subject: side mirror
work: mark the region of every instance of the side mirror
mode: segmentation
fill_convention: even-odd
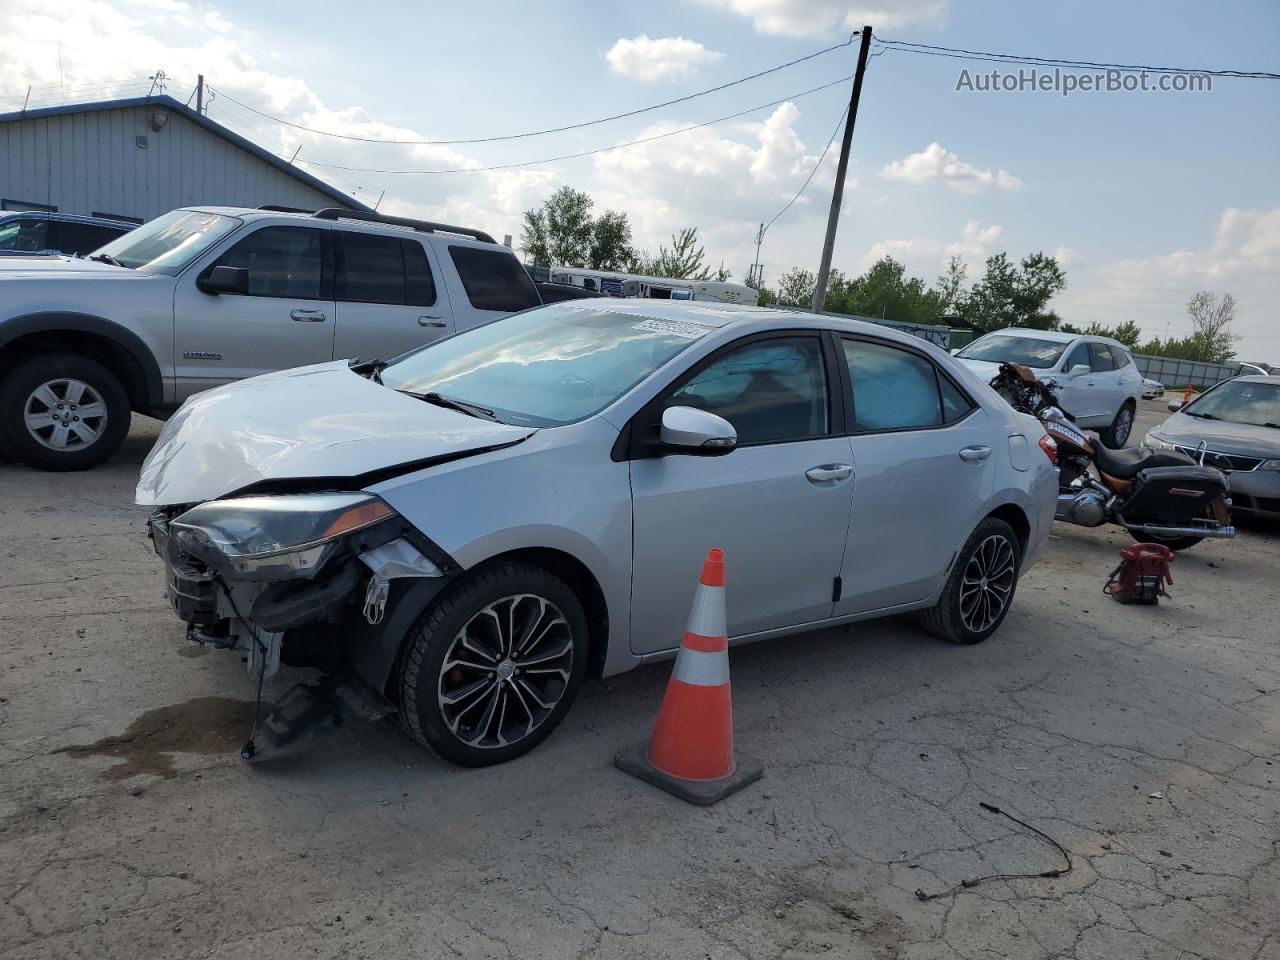
[[[949,351],[952,356],[958,355],[963,348],[957,347],[958,348],[953,348]]]
[[[736,429],[726,420],[712,413],[687,406],[674,406],[666,409],[662,416],[660,435],[662,445],[675,451],[699,455],[722,455],[731,452],[737,445]]]
[[[1088,374],[1092,372],[1090,365],[1086,364],[1076,364],[1066,372],[1066,377],[1073,378]]]
[[[1167,403],[1167,408],[1170,412],[1175,413],[1182,409],[1184,403],[1180,400],[1174,400]]]
[[[208,273],[197,280],[197,286],[201,291],[211,294],[230,294],[247,295],[249,291],[249,273],[247,268],[227,266],[214,266]]]

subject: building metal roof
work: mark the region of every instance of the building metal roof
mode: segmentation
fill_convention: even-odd
[[[46,118],[89,112],[103,111],[143,106],[162,108],[204,128],[250,154],[349,208],[370,212],[374,209],[299,168],[280,157],[166,94],[69,104],[0,113],[0,123]]]

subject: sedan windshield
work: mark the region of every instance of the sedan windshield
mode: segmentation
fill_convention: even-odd
[[[1040,369],[1050,368],[1055,365],[1068,344],[1031,337],[1000,335],[990,335],[976,341],[963,349],[957,354],[958,358],[1001,363],[1010,362]]]
[[[1192,416],[1229,422],[1275,427],[1280,427],[1280,384],[1274,383],[1242,381],[1229,381],[1204,395],[1187,406],[1182,412]]]
[[[533,426],[555,426],[581,420],[603,409],[692,343],[715,328],[689,320],[661,320],[584,305],[580,301],[552,305],[517,314],[462,333],[398,359],[380,373],[384,386],[451,405],[469,405],[504,422]]]
[[[174,210],[159,217],[114,240],[90,254],[90,258],[101,258],[116,264],[146,272],[175,276],[190,262],[243,222],[237,218],[190,210]]]

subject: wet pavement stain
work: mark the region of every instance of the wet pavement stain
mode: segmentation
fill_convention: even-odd
[[[193,644],[193,645],[179,649],[179,655],[185,658],[196,658],[206,656],[210,651],[210,647],[203,644]]]
[[[238,751],[248,734],[254,718],[254,702],[221,697],[201,697],[182,703],[151,709],[133,720],[123,734],[103,738],[91,744],[67,746],[53,750],[53,754],[65,753],[75,757],[104,756],[117,758],[124,762],[108,768],[101,775],[104,780],[115,781],[142,774],[170,777],[177,772],[173,764],[173,753],[213,754]]]

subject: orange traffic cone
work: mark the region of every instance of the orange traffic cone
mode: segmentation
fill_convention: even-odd
[[[710,805],[761,777],[763,770],[759,763],[742,756],[735,759],[724,594],[724,551],[713,547],[706,558],[684,636],[650,741],[624,750],[615,757],[617,767],[690,802],[701,805]]]
[[[1190,402],[1193,394],[1193,387],[1189,382],[1184,392],[1182,404],[1184,406]]]

